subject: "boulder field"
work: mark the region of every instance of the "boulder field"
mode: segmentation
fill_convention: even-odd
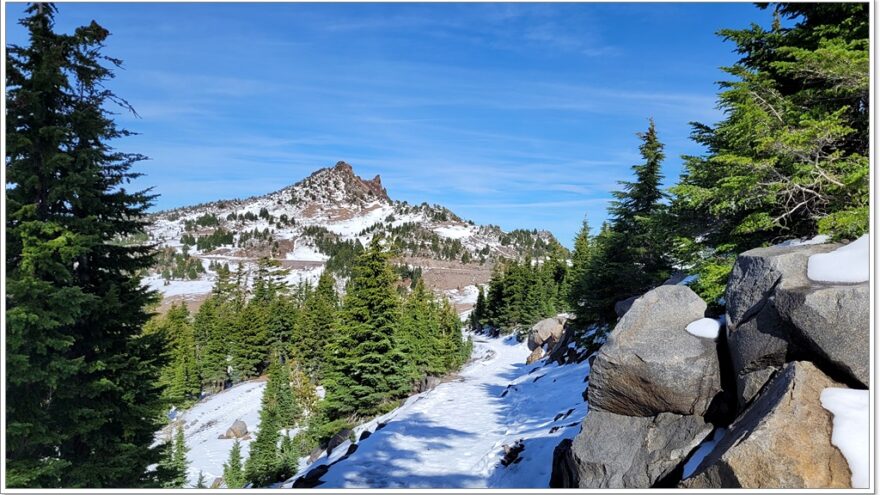
[[[786,488],[853,488],[853,461],[841,451],[845,432],[834,433],[835,418],[822,399],[825,389],[865,390],[870,386],[869,282],[849,283],[811,280],[807,275],[810,256],[837,251],[839,244],[810,244],[753,249],[738,256],[725,293],[726,308],[718,335],[690,333],[687,325],[706,317],[707,304],[685,285],[664,285],[619,305],[620,319],[594,357],[585,396],[589,410],[576,437],[562,442],[554,449],[552,488],[646,488],[650,487],[779,489]]]

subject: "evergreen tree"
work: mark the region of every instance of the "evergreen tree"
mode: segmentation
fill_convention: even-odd
[[[154,475],[145,469],[159,460],[160,448],[151,448],[161,409],[157,379],[161,363],[159,334],[141,335],[141,329],[149,318],[144,308],[156,297],[142,286],[137,275],[154,264],[149,246],[114,241],[143,234],[146,212],[152,198],[147,192],[131,192],[122,186],[137,176],[130,168],[144,157],[113,150],[113,139],[130,134],[116,126],[108,109],[115,102],[131,109],[106,86],[119,62],[100,53],[109,32],[93,21],[69,35],[54,32],[55,6],[39,2],[30,6],[21,22],[29,34],[28,46],[9,45],[6,66],[6,268],[6,483],[8,487],[155,487]]]
[[[569,307],[574,311],[576,316],[580,315],[580,309],[587,295],[584,285],[585,283],[585,274],[590,262],[592,241],[589,224],[585,218],[574,240],[574,248],[571,258],[571,267],[566,281],[565,294]]]
[[[197,359],[195,341],[192,326],[189,321],[189,312],[185,304],[181,303],[172,305],[164,319],[161,330],[167,343],[170,358],[168,366],[163,370],[161,381],[166,387],[164,393],[166,398],[175,405],[180,406],[199,397],[201,384]]]
[[[200,375],[202,380],[202,385],[209,393],[216,393],[223,389],[228,378],[227,367],[228,346],[226,333],[229,328],[227,324],[229,307],[223,304],[216,295],[211,295],[200,306],[193,323],[193,330],[195,335]]]
[[[196,485],[195,486],[196,489],[203,489],[207,488],[205,476],[203,471],[200,470]]]
[[[223,466],[223,477],[227,488],[235,489],[245,487],[246,481],[242,466],[241,447],[240,442],[237,438],[230,452],[229,459]]]
[[[487,313],[485,290],[479,286],[477,299],[473,309],[469,317],[469,328],[473,331],[481,331],[486,320],[486,311]]]
[[[322,376],[323,359],[327,342],[331,339],[333,329],[337,327],[338,298],[334,285],[334,277],[326,270],[320,277],[316,288],[307,295],[295,327],[296,336],[292,348],[292,353],[304,367],[307,373],[311,376],[318,379]]]
[[[269,379],[262,397],[259,427],[256,437],[250,446],[250,454],[244,466],[244,476],[247,481],[258,487],[274,482],[280,475],[281,463],[278,443],[280,438],[279,431],[283,424],[282,414],[290,414],[291,402],[290,394],[289,379],[285,379],[278,359],[271,359]]]
[[[396,349],[394,336],[400,312],[397,292],[395,288],[396,277],[388,262],[389,254],[383,250],[379,238],[375,237],[367,250],[356,258],[341,313],[339,326],[326,352],[327,367],[324,384],[327,391],[325,408],[333,419],[354,414],[372,414],[380,411],[382,406],[406,391],[406,376],[401,373],[401,353]]]
[[[719,300],[736,255],[742,251],[792,238],[809,237],[819,233],[831,234],[835,239],[852,239],[868,231],[869,175],[869,5],[853,3],[818,4],[774,3],[777,20],[769,31],[754,24],[746,29],[720,31],[722,37],[734,42],[742,58],[726,70],[733,79],[722,83],[718,102],[726,117],[714,126],[694,124],[693,139],[707,148],[706,155],[685,157],[685,171],[679,184],[673,188],[675,221],[679,238],[677,250],[684,263],[695,263],[699,278],[694,287],[708,302]],[[794,21],[792,27],[781,27],[781,16]]]

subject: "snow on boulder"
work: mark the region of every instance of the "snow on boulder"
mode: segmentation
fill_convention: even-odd
[[[741,253],[737,258],[727,284],[725,296],[728,346],[734,370],[738,406],[740,411],[750,402],[771,376],[784,366],[790,357],[802,354],[793,336],[795,330],[790,321],[782,316],[777,309],[777,292],[784,288],[811,286],[810,282],[806,275],[808,259],[813,255],[834,250],[838,245],[815,244],[798,246],[759,248]]]
[[[561,339],[566,319],[566,317],[562,315],[545,319],[540,321],[533,326],[529,332],[528,337],[528,346],[529,350],[533,351],[537,348],[542,346],[547,342],[551,346]]]
[[[831,252],[813,255],[809,259],[807,272],[809,279],[820,282],[837,283],[854,283],[867,282],[869,278],[869,238],[867,234]]]
[[[681,487],[710,489],[719,488],[778,489],[792,489],[849,488],[851,475],[845,458],[832,443],[832,416],[820,403],[820,393],[827,388],[839,385],[808,361],[797,361],[786,365],[751,404],[730,426],[727,432],[699,465],[694,475],[681,483]]]
[[[870,482],[870,471],[869,467],[870,455],[869,436],[870,416],[869,411],[870,395],[868,390],[859,390],[840,388],[827,388],[821,392],[820,396],[822,407],[834,414],[831,443],[839,448],[841,452],[846,459],[851,472],[851,483],[853,488],[869,488]]]
[[[703,338],[712,339],[717,339],[720,327],[720,323],[718,320],[710,318],[701,318],[690,323],[686,326],[685,330],[692,335]]]
[[[694,336],[684,330],[690,323],[703,317],[707,304],[687,286],[670,285],[658,287],[636,300],[612,332],[595,359],[588,395],[591,407],[630,416],[650,416],[666,412],[687,415],[705,413],[711,401],[720,390],[720,372],[715,342]]]

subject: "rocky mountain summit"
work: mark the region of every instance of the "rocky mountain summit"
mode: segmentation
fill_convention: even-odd
[[[559,444],[554,452],[552,486],[590,488],[682,487],[687,488],[835,488],[868,487],[868,389],[870,382],[868,240],[866,236],[844,247],[838,244],[804,244],[755,249],[739,255],[725,292],[726,312],[720,319],[706,319],[706,303],[686,286],[667,284],[636,298],[612,331],[606,343],[594,355],[586,396],[589,410],[578,435]]]
[[[318,170],[299,182],[269,194],[243,199],[225,200],[174,209],[153,214],[147,239],[162,247],[159,264],[148,282],[169,297],[193,298],[210,291],[217,267],[223,263],[233,269],[240,262],[250,267],[260,256],[276,259],[290,271],[288,282],[315,281],[325,267],[344,277],[355,252],[376,236],[381,236],[400,254],[399,263],[423,275],[428,285],[438,291],[464,291],[465,287],[488,282],[493,262],[501,258],[542,257],[559,244],[548,231],[517,230],[506,232],[493,225],[481,226],[463,219],[445,207],[424,203],[416,205],[390,199],[379,175],[369,180],[359,177],[348,163],[340,161],[334,166]]]

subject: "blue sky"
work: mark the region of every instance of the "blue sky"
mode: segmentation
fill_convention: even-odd
[[[610,193],[639,160],[637,135],[653,116],[668,156],[663,169],[669,186],[680,176],[682,155],[701,152],[689,138],[689,121],[714,122],[721,117],[715,106],[716,82],[727,78],[719,68],[737,60],[731,44],[714,35],[720,28],[743,28],[753,21],[768,26],[772,15],[748,3],[554,4],[280,4],[60,3],[56,28],[66,31],[95,19],[112,33],[104,52],[126,62],[111,87],[134,105],[141,117],[120,116],[121,123],[141,134],[119,143],[119,147],[151,156],[138,169],[146,174],[137,185],[156,187],[157,209],[266,193],[297,181],[317,169],[345,159],[365,178],[380,174],[392,199],[444,204],[463,217],[505,228],[546,228],[568,246],[585,215],[596,228],[603,219]],[[14,22],[22,16],[23,4],[7,4],[7,42],[24,42],[23,29]]]

